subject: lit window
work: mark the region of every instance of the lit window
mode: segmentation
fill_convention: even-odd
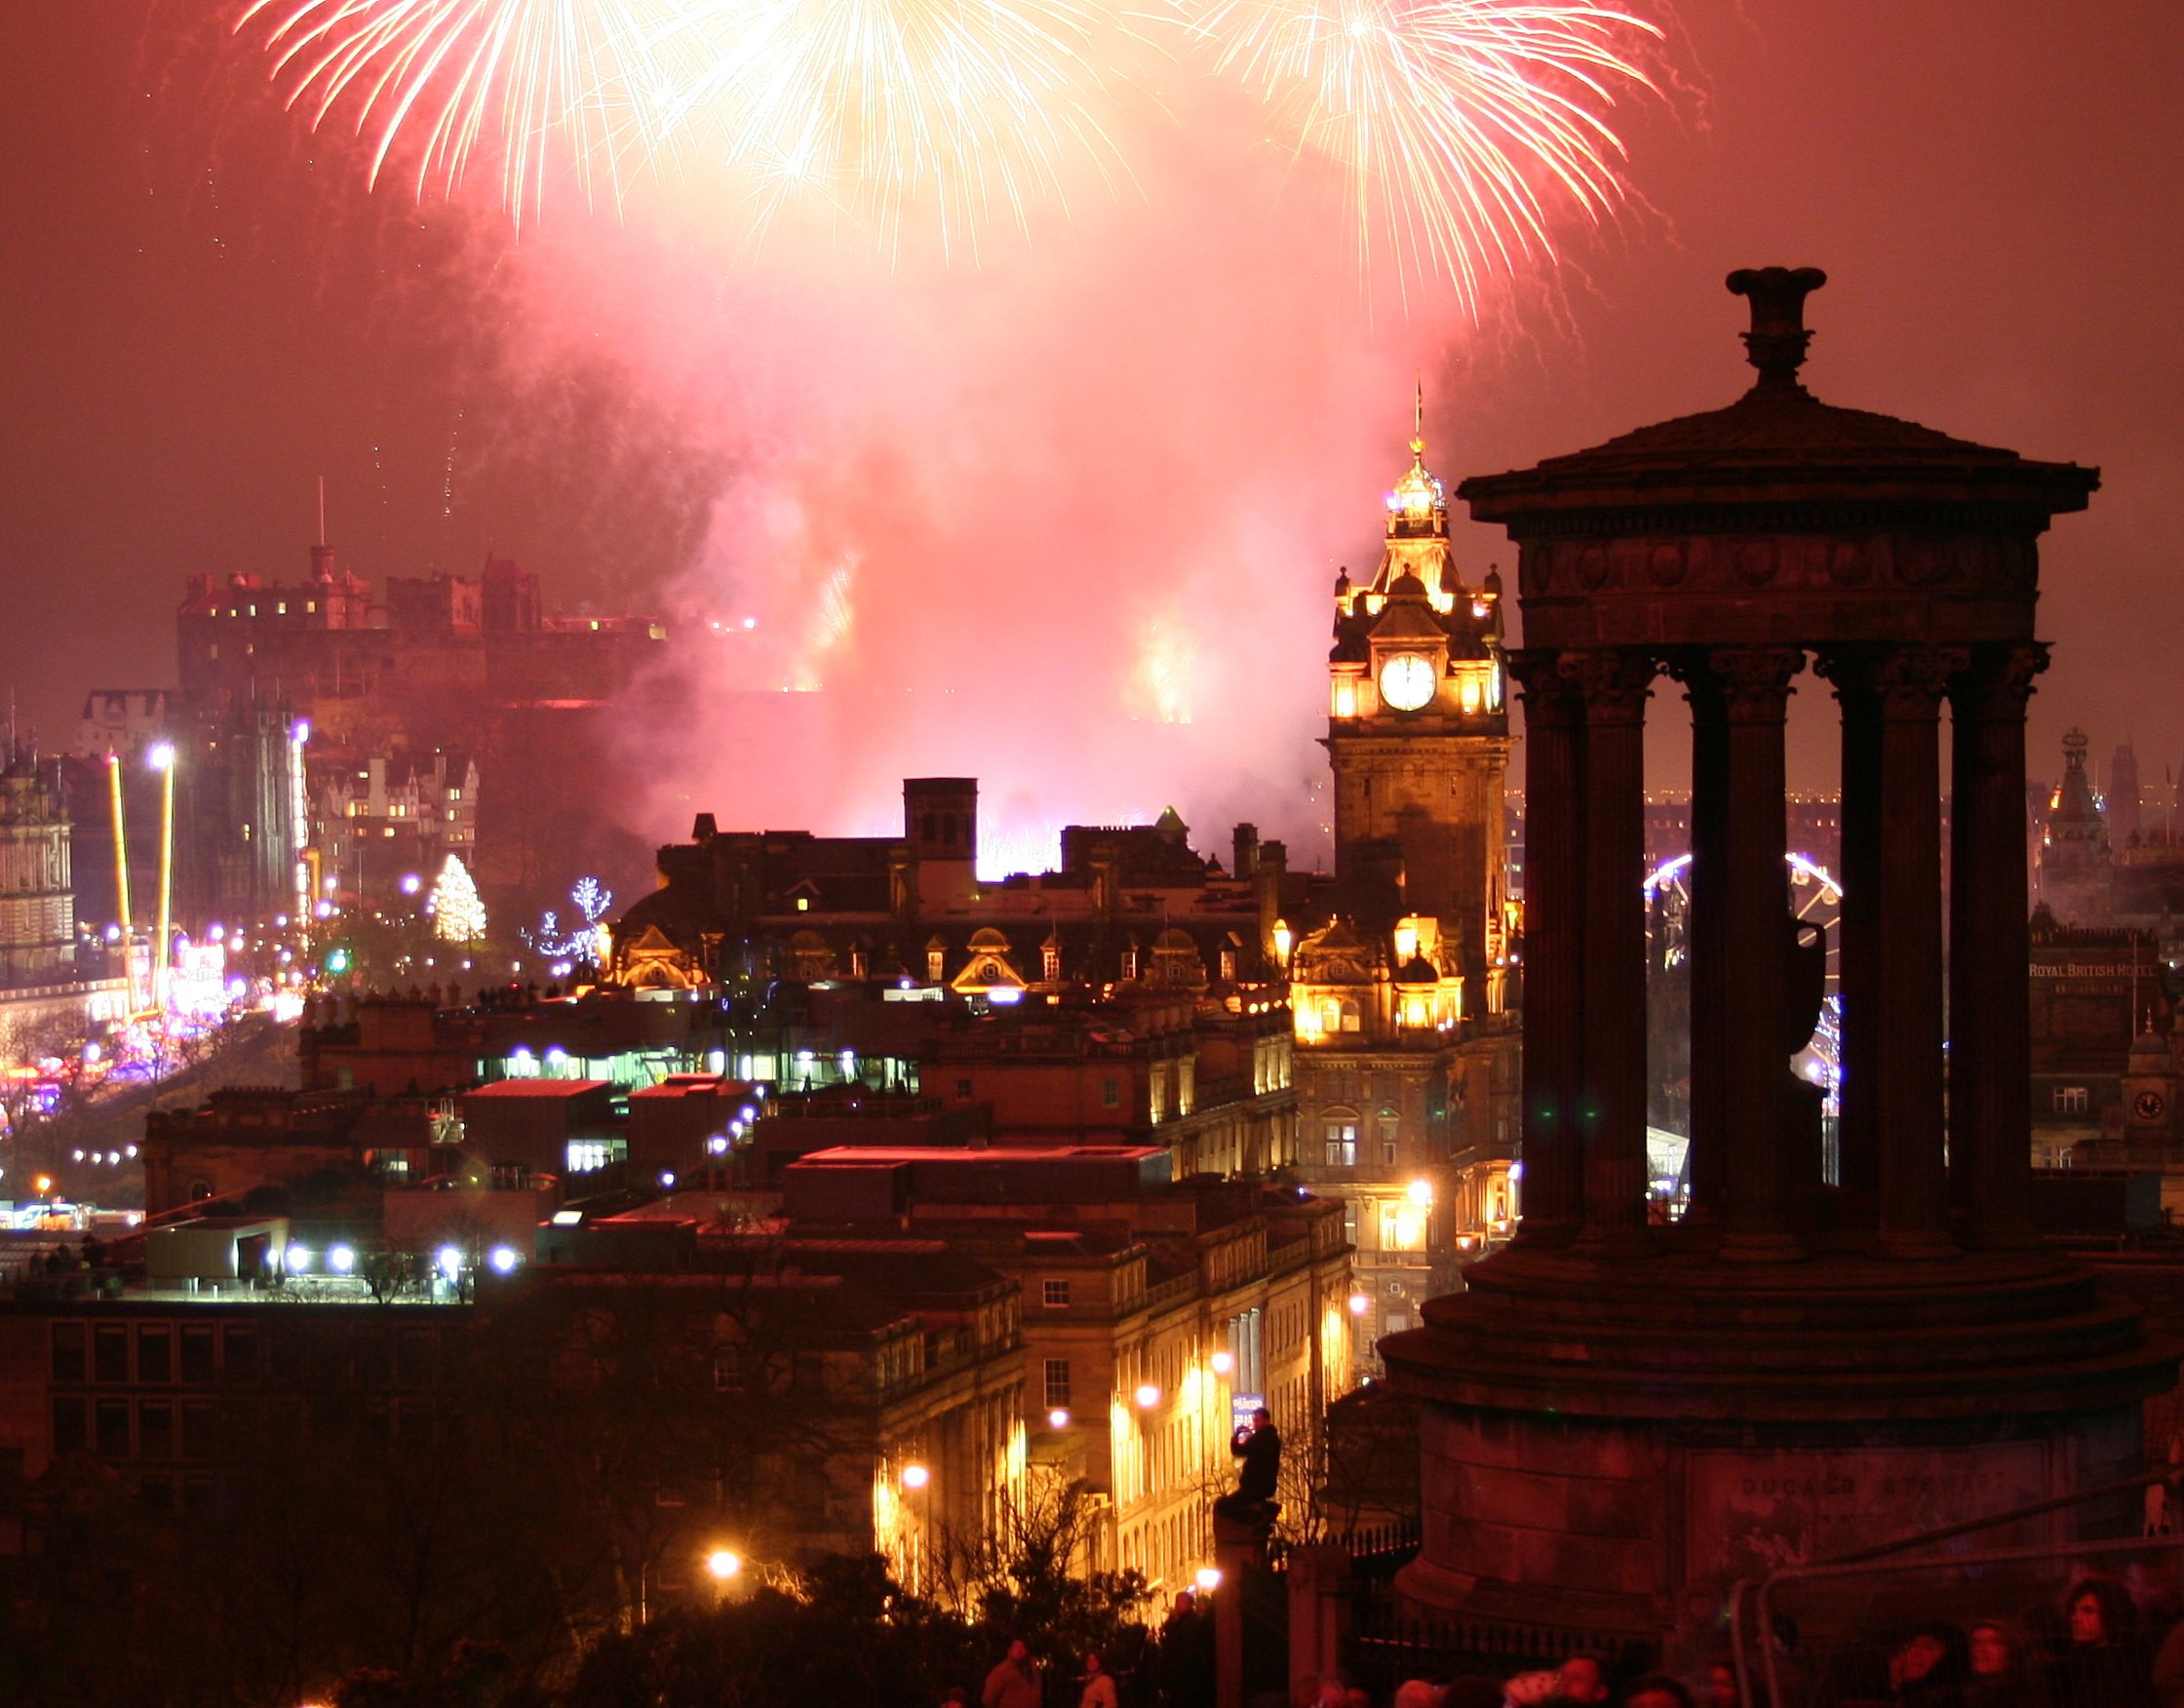
[[[1052,1308],[1060,1308],[1070,1306],[1072,1283],[1066,1279],[1046,1279],[1042,1285],[1042,1300],[1045,1306]]]
[[[607,1144],[601,1141],[573,1140],[567,1144],[567,1166],[570,1173],[583,1173],[596,1172],[604,1168],[609,1160]]]
[[[2082,1086],[2056,1086],[2052,1094],[2053,1112],[2065,1114],[2083,1114],[2089,1111],[2089,1092],[2087,1087]]]
[[[1049,1359],[1044,1361],[1044,1403],[1048,1410],[1068,1409],[1072,1403],[1071,1364],[1066,1359]]]
[[[1356,1160],[1357,1128],[1353,1119],[1332,1119],[1325,1123],[1326,1164],[1332,1167],[1354,1167]]]

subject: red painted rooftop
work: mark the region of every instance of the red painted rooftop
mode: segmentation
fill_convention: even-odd
[[[536,1098],[566,1099],[587,1092],[608,1087],[612,1082],[593,1079],[565,1079],[522,1078],[497,1081],[477,1087],[463,1094],[467,1098],[493,1098],[504,1099]]]

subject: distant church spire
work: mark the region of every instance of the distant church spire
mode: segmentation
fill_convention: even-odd
[[[328,538],[325,478],[322,474],[317,477],[317,524],[315,539],[310,552],[314,579],[318,581],[332,581],[334,576],[334,555]]]

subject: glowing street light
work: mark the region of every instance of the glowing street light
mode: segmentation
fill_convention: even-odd
[[[437,1254],[437,1267],[448,1280],[454,1281],[459,1277],[462,1262],[461,1254],[458,1248],[450,1245],[441,1248]]]
[[[161,832],[158,885],[157,930],[151,1003],[157,1009],[165,1011],[169,962],[172,905],[176,749],[171,742],[158,742],[148,750],[147,764],[161,775]]]
[[[345,1244],[338,1244],[329,1249],[328,1265],[332,1272],[341,1275],[347,1275],[353,1272],[356,1259],[353,1248]]]
[[[1347,1300],[1347,1308],[1353,1316],[1364,1316],[1371,1308],[1371,1299],[1362,1292],[1355,1292]]]
[[[1051,1428],[1058,1430],[1068,1428],[1072,1421],[1072,1413],[1064,1408],[1055,1408],[1048,1413],[1047,1420]]]
[[[1407,1187],[1407,1196],[1411,1204],[1422,1207],[1430,1207],[1434,1201],[1434,1188],[1429,1179],[1418,1178],[1410,1182]]]
[[[513,1247],[504,1244],[493,1247],[488,1256],[489,1266],[497,1274],[505,1276],[512,1273],[518,1265],[519,1256]]]
[[[1217,1568],[1207,1567],[1197,1570],[1194,1580],[1195,1586],[1200,1593],[1211,1593],[1219,1587],[1223,1579],[1223,1572]]]
[[[1228,1376],[1232,1370],[1234,1362],[1232,1354],[1225,1350],[1220,1350],[1213,1353],[1209,1361],[1212,1369],[1218,1375]]]
[[[744,1566],[740,1556],[732,1550],[723,1548],[714,1550],[707,1555],[705,1563],[708,1572],[719,1582],[723,1584],[739,1575]]]
[[[1159,1404],[1162,1392],[1157,1385],[1148,1382],[1138,1386],[1134,1395],[1136,1403],[1141,1410],[1151,1410]]]
[[[901,1484],[905,1489],[914,1491],[925,1488],[930,1480],[929,1470],[922,1463],[912,1463],[905,1466],[901,1474]]]

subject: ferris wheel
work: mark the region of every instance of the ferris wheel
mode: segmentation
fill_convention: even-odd
[[[1839,928],[1843,891],[1840,882],[1823,867],[1803,853],[1786,853],[1792,913],[1800,928],[1800,940],[1810,942],[1809,931],[1824,940],[1825,971],[1823,997],[1813,1035],[1792,1060],[1793,1070],[1823,1089],[1823,1116],[1831,1121],[1840,1113],[1841,1025],[1839,967]],[[1645,879],[1649,963],[1649,1009],[1673,999],[1669,991],[1681,982],[1686,965],[1691,856],[1688,852],[1658,865]]]

